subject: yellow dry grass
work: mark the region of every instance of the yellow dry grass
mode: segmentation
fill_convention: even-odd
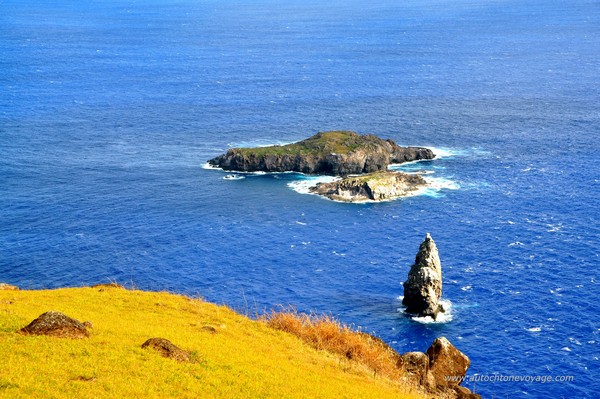
[[[401,365],[400,355],[381,340],[371,335],[356,331],[332,317],[327,315],[319,315],[299,313],[291,309],[271,313],[263,319],[270,327],[293,334],[316,349],[323,350],[343,356],[350,360],[354,360],[372,371],[375,375],[379,374],[391,379],[397,380],[404,377],[405,373]]]
[[[223,306],[168,293],[133,291],[108,287],[31,291],[0,291],[0,398],[292,398],[423,398],[412,385],[374,373],[354,359],[313,348],[291,334],[268,327],[265,323],[244,317]],[[50,310],[60,311],[81,321],[92,321],[91,338],[76,340],[16,334],[18,330],[43,313]],[[163,337],[193,354],[195,362],[181,363],[162,357],[157,353],[140,347],[150,337]],[[329,349],[324,345],[315,348]]]

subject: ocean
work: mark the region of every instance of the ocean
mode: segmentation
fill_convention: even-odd
[[[206,0],[119,0],[98,2],[2,0],[0,10],[0,281],[26,288],[52,288],[115,281],[142,289],[172,291],[223,303],[252,317],[286,305],[308,312],[327,313],[363,331],[375,333],[399,351],[425,351],[436,337],[445,336],[472,360],[465,385],[488,398],[600,398],[599,250],[600,126],[600,4],[594,0],[408,0],[340,1]],[[290,143],[323,131],[338,129],[377,134],[401,144],[432,147],[438,159],[402,166],[404,170],[426,170],[436,187],[418,196],[383,203],[341,204],[304,193],[312,177],[293,174],[254,174],[238,180],[223,179],[227,172],[204,168],[206,161],[232,147]],[[442,322],[410,319],[401,311],[402,284],[427,231],[438,244],[444,275],[443,297],[451,311]]]

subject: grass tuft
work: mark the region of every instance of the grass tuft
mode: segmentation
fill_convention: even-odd
[[[294,308],[280,311],[274,311],[264,317],[264,321],[272,328],[293,334],[316,349],[334,353],[359,363],[373,371],[377,375],[381,375],[391,379],[400,379],[405,373],[401,366],[400,355],[380,339],[360,331],[357,331],[328,315],[321,315],[298,313]]]

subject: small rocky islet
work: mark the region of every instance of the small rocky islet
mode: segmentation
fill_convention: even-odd
[[[209,165],[228,171],[243,172],[266,172],[273,173],[294,172],[312,175],[326,175],[340,177],[335,182],[321,183],[311,188],[311,192],[339,201],[350,202],[375,201],[389,200],[410,195],[422,188],[426,187],[427,183],[421,176],[388,171],[389,165],[422,160],[432,160],[436,156],[430,149],[421,147],[401,147],[392,140],[385,140],[373,135],[362,135],[349,131],[331,131],[318,133],[307,139],[291,144],[252,148],[232,148],[225,153],[208,161]]]

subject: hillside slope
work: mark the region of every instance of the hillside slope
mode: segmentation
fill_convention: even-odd
[[[424,397],[414,386],[373,375],[369,369],[354,361],[323,351],[315,350],[292,335],[270,328],[263,322],[252,320],[225,307],[178,295],[130,290],[110,287],[98,287],[32,291],[0,291],[0,356],[3,366],[0,370],[0,398],[102,398],[125,397],[163,398],[167,397],[214,398],[419,398]],[[28,336],[17,334],[18,330],[43,313],[50,310],[60,311],[81,321],[90,321],[93,325],[90,338],[72,340],[42,336]],[[160,356],[154,352],[140,347],[150,337],[164,337],[183,349],[192,352],[193,363],[181,363]]]

